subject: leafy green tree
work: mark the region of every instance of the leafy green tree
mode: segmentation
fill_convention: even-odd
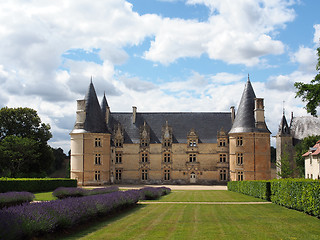
[[[296,95],[296,97],[301,97],[303,102],[307,102],[306,107],[308,113],[311,113],[311,115],[316,116],[317,114],[316,108],[319,106],[320,102],[320,46],[317,50],[318,60],[318,62],[316,66],[316,70],[319,71],[319,72],[311,82],[312,83],[308,84],[300,82],[296,82],[294,85],[297,90]]]
[[[1,148],[0,157],[1,158],[0,165],[0,169],[9,169],[9,172],[2,171],[3,176],[11,175],[8,176],[17,176],[19,175],[18,171],[25,176],[43,176],[43,173],[49,170],[53,160],[53,154],[51,148],[47,143],[47,142],[52,136],[49,125],[42,123],[40,118],[35,110],[28,108],[10,108],[6,107],[1,109],[0,110],[0,144]],[[19,167],[13,171],[12,166],[15,165]],[[12,154],[15,150],[16,155]],[[14,147],[15,143],[18,147]],[[34,157],[31,157],[31,152]],[[12,164],[7,163],[12,161]],[[28,164],[29,168],[25,167]]]
[[[289,154],[285,151],[284,151],[281,157],[281,158],[280,162],[277,162],[276,165],[278,169],[280,169],[281,170],[277,172],[277,175],[282,178],[286,178],[293,177],[294,170],[291,165],[290,163]]]
[[[301,156],[309,150],[309,148],[314,146],[319,139],[320,141],[320,136],[318,135],[313,135],[305,138],[299,143],[294,147],[295,151],[295,160],[297,167],[299,176],[302,177],[304,177],[305,171],[305,159]]]
[[[37,151],[39,148],[39,143],[33,139],[27,138],[23,138],[19,136],[15,136],[11,135],[6,137],[1,141],[0,148],[0,159],[2,174],[7,175],[11,177],[19,177],[28,173],[33,172],[33,168],[37,163],[38,159],[40,155]]]

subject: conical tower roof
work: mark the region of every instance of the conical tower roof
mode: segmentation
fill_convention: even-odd
[[[283,114],[279,127],[278,134],[278,135],[282,136],[280,135],[290,135],[290,129],[287,122],[285,115]]]
[[[105,93],[104,94],[101,104],[101,109],[102,115],[105,120],[106,117],[106,109],[109,107],[107,101]]]
[[[84,129],[88,132],[97,133],[103,133],[107,132],[106,124],[105,123],[101,110],[93,83],[91,81],[85,98],[86,102],[86,117],[84,125]]]
[[[254,100],[256,97],[249,78],[248,76],[248,80],[245,86],[241,99],[235,119],[232,128],[229,133],[238,133],[251,132],[255,132],[256,128],[255,128],[254,107]]]

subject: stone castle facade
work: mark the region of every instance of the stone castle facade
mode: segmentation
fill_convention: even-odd
[[[104,95],[101,105],[99,104],[93,83],[91,81],[85,99],[77,101],[76,123],[71,133],[71,178],[77,179],[79,185],[98,185],[114,183],[153,184],[222,184],[228,181],[271,179],[270,150],[270,132],[265,124],[263,98],[256,98],[249,77],[242,95],[237,113],[237,115],[233,106],[230,112],[140,112],[134,106],[132,112],[112,112]]]

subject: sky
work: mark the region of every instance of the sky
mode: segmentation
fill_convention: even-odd
[[[132,112],[132,106],[136,106],[139,112],[229,112],[232,105],[237,108],[249,73],[251,82],[257,97],[265,99],[265,117],[272,136],[276,135],[283,111],[289,121],[293,111],[295,117],[307,115],[303,102],[295,96],[294,82],[310,82],[316,74],[317,52],[320,36],[320,1],[316,0],[109,0],[57,0],[53,1],[33,0],[0,1],[0,107],[29,107],[37,110],[42,122],[50,124],[53,137],[49,142],[52,147],[62,147],[66,153],[70,148],[70,133],[74,125],[76,117],[76,100],[85,98],[91,76],[100,102],[105,91],[111,112]]]

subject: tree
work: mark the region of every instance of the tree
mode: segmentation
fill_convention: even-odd
[[[316,108],[319,106],[320,102],[320,46],[317,50],[318,60],[318,62],[316,66],[316,70],[319,71],[319,72],[311,82],[310,84],[303,83],[301,82],[296,82],[294,85],[297,90],[296,95],[296,97],[301,97],[303,102],[307,102],[306,106],[307,112],[314,116],[317,116],[317,113]]]
[[[7,107],[0,109],[0,160],[0,169],[7,169],[7,172],[2,171],[2,176],[17,176],[23,174],[28,177],[32,172],[32,176],[43,176],[43,173],[49,169],[53,160],[53,154],[51,148],[47,143],[47,142],[52,136],[49,125],[42,123],[40,118],[35,110],[28,108],[10,108]],[[13,170],[13,166],[17,166],[17,168]]]
[[[320,136],[318,135],[313,135],[305,138],[293,148],[295,148],[295,160],[300,177],[304,177],[305,171],[305,159],[301,156],[309,150],[309,148],[314,146],[319,139],[320,141]]]
[[[280,162],[277,162],[276,165],[279,170],[277,173],[278,176],[282,178],[286,178],[293,177],[294,170],[292,168],[291,163],[290,165],[289,154],[285,151],[284,151],[281,157]]]
[[[0,159],[2,174],[4,175],[8,175],[11,177],[21,177],[28,174],[28,173],[33,172],[33,167],[37,162],[40,155],[37,151],[39,147],[39,143],[33,139],[16,136],[11,135],[6,137],[1,141],[0,148]]]

